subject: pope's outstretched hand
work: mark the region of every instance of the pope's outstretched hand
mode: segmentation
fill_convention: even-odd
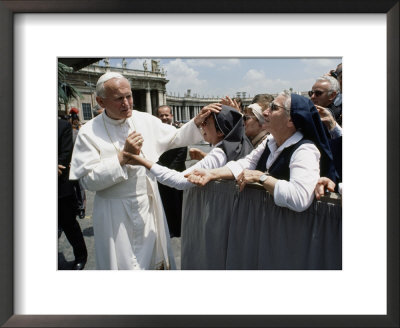
[[[198,128],[200,125],[212,112],[219,113],[217,112],[221,111],[221,104],[217,103],[212,103],[202,108],[198,115],[194,118],[194,122]]]

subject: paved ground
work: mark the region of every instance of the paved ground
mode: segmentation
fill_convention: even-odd
[[[96,268],[94,253],[94,244],[93,227],[92,216],[94,193],[86,190],[86,216],[83,220],[78,218],[79,225],[80,224],[88,251],[88,260],[84,270],[95,270]],[[74,260],[72,248],[66,238],[63,232],[61,236],[58,240],[58,266],[60,270],[68,270],[72,268]],[[171,241],[172,248],[175,256],[175,260],[177,265],[177,269],[181,269],[181,242],[180,238],[172,238]],[[192,147],[199,148],[206,152],[209,152],[211,148],[207,145],[196,145]],[[192,165],[197,161],[187,161],[186,166],[188,167]]]
[[[96,268],[94,253],[94,241],[92,221],[92,216],[94,193],[86,190],[87,203],[86,208],[86,216],[83,220],[78,218],[79,225],[80,224],[88,251],[88,260],[84,270],[95,270]],[[73,250],[63,232],[61,236],[58,240],[58,261],[60,270],[68,270],[72,268],[74,260]],[[178,270],[181,266],[180,256],[181,252],[180,243],[180,238],[172,238],[171,242]]]

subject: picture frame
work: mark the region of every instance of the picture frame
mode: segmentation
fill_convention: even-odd
[[[303,326],[317,327],[338,326],[365,327],[399,327],[399,288],[398,284],[399,230],[398,182],[399,178],[399,110],[399,1],[311,1],[303,2],[294,0],[261,2],[251,1],[214,2],[210,1],[188,3],[181,1],[130,2],[121,0],[84,2],[68,1],[16,1],[0,1],[0,61],[3,65],[3,73],[0,77],[0,94],[2,119],[0,129],[0,141],[4,155],[0,160],[0,179],[1,183],[0,196],[2,215],[0,222],[0,279],[0,324],[6,327],[15,326],[31,327],[35,326],[102,327],[116,326],[121,327],[165,326],[185,327],[194,326],[298,327]],[[91,13],[94,6],[98,12],[107,13],[152,13],[156,11],[160,13],[386,13],[387,19],[387,152],[387,315],[347,316],[336,315],[322,316],[301,315],[285,316],[280,315],[256,316],[217,316],[187,315],[177,316],[167,315],[147,316],[141,315],[103,316],[77,315],[14,315],[14,302],[13,289],[14,285],[13,258],[13,206],[15,199],[14,195],[13,178],[19,173],[14,171],[14,163],[12,159],[14,155],[13,140],[14,131],[13,118],[13,14],[21,13]]]

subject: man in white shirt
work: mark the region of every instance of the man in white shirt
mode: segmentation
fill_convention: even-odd
[[[204,185],[212,180],[221,179],[230,179],[235,178],[238,182],[241,191],[247,183],[259,182],[274,198],[276,205],[285,207],[300,212],[306,210],[311,204],[314,198],[314,190],[320,175],[320,167],[324,176],[334,177],[334,171],[331,152],[325,132],[317,111],[310,100],[298,95],[282,92],[263,113],[265,120],[264,127],[271,135],[245,158],[230,162],[225,166],[219,169],[194,171],[187,179],[191,182],[200,185]]]
[[[200,114],[178,130],[171,126],[163,123],[157,118],[146,113],[132,110],[133,102],[131,87],[129,81],[120,74],[108,72],[100,77],[96,85],[97,102],[105,111],[88,122],[80,129],[73,152],[69,179],[80,179],[85,189],[96,192],[94,203],[93,215],[96,261],[97,269],[169,269],[175,266],[172,252],[170,247],[168,229],[155,178],[147,174],[144,168],[127,164],[128,159],[123,153],[139,154],[153,161],[157,161],[160,155],[168,149],[183,146],[200,141],[202,136],[198,128],[211,109],[203,109]]]

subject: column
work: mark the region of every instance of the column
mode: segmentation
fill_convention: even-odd
[[[167,104],[166,96],[166,92],[164,90],[163,95],[164,100],[163,104]]]
[[[150,91],[151,91],[150,88],[146,89],[146,112],[150,114],[151,116],[152,114],[151,98]]]
[[[161,106],[165,104],[164,99],[163,91],[162,90],[158,90],[158,100],[159,106]]]

